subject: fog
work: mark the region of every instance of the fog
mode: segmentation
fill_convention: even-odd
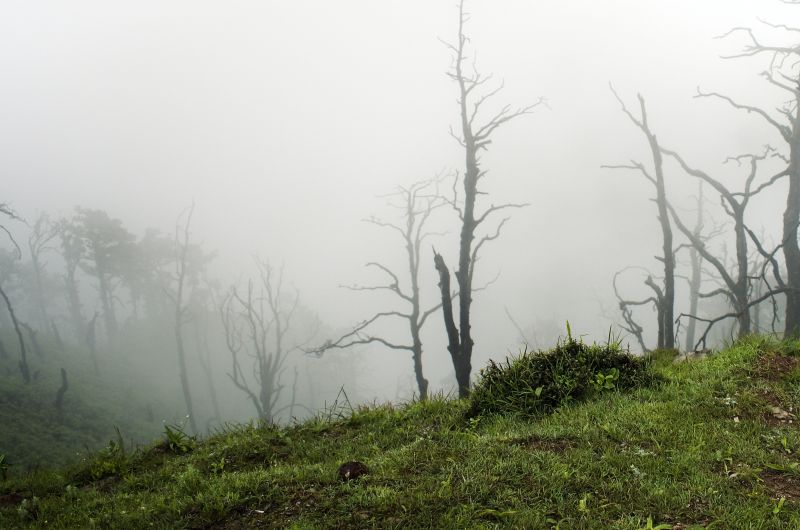
[[[0,173],[2,197],[29,224],[43,211],[55,218],[72,216],[76,206],[106,211],[139,238],[151,227],[171,235],[179,215],[194,203],[191,240],[216,253],[208,272],[224,289],[255,275],[254,254],[284,269],[286,286],[297,289],[303,309],[321,322],[311,343],[333,339],[378,311],[402,307],[390,293],[350,291],[342,285],[381,283],[385,277],[363,265],[376,260],[407,277],[403,244],[391,231],[363,221],[373,216],[400,223],[400,212],[387,206],[385,194],[419,180],[443,175],[442,189],[449,193],[454,171],[463,171],[464,151],[449,133],[460,126],[456,84],[446,76],[453,55],[441,41],[456,41],[459,15],[453,1],[273,2],[40,2],[6,1],[0,9]],[[757,75],[768,65],[764,57],[723,61],[720,56],[741,50],[743,36],[713,39],[736,26],[758,26],[758,18],[797,26],[798,8],[778,2],[727,1],[470,1],[466,30],[478,70],[494,76],[488,87],[505,84],[489,110],[547,102],[498,129],[480,162],[488,172],[480,205],[521,201],[530,205],[514,211],[500,238],[485,245],[476,268],[475,284],[494,283],[475,295],[473,310],[474,373],[488,361],[519,351],[526,341],[545,348],[565,332],[565,322],[591,342],[618,333],[620,317],[611,283],[614,272],[628,266],[645,266],[659,275],[660,234],[651,184],[636,173],[601,168],[635,159],[651,165],[647,141],[622,113],[609,82],[634,111],[638,92],[647,99],[650,123],[662,143],[738,190],[747,170],[721,164],[726,157],[760,151],[765,144],[781,145],[774,130],[760,120],[714,100],[694,98],[697,86],[772,110],[786,99]],[[348,351],[329,351],[320,359],[295,351],[292,364],[330,366],[343,358],[360,368],[328,384],[317,408],[342,386],[360,401],[409,399],[415,391],[410,355],[373,344]],[[421,287],[424,307],[438,302],[432,245],[456,268],[459,220],[450,208],[437,211],[431,226],[448,233],[431,239],[423,249]],[[437,312],[423,329],[423,364],[433,391],[453,392],[454,383],[441,316]],[[780,184],[754,201],[747,213],[751,227],[777,241],[786,194]],[[220,341],[211,353],[229,417],[242,420],[255,414],[225,375],[231,357]],[[697,181],[670,165],[666,183],[670,198],[692,224]],[[650,343],[654,342],[655,319],[649,307],[636,313]],[[623,284],[631,299],[649,295],[635,274]],[[710,214],[719,222],[728,221],[709,191]],[[403,341],[405,326],[382,327],[383,334]],[[4,223],[23,241],[28,229],[20,223]],[[191,377],[199,401],[204,399],[200,371]],[[84,313],[95,311],[88,279]],[[686,288],[680,284],[677,305],[685,310]],[[164,354],[164,365],[176,370],[173,353]],[[764,27],[765,39],[782,33]]]

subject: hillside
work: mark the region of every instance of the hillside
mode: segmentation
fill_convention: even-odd
[[[754,336],[702,361],[673,364],[670,358],[653,363],[663,382],[629,391],[608,388],[582,403],[574,402],[537,417],[498,414],[468,417],[469,402],[439,398],[398,407],[383,405],[354,410],[341,402],[315,420],[288,427],[235,426],[197,443],[176,431],[165,432],[163,441],[132,453],[113,441],[104,450],[74,468],[12,478],[0,484],[0,527],[65,528],[375,528],[617,528],[621,529],[754,528],[797,528],[800,524],[800,434],[792,414],[800,399],[800,352],[797,343],[779,343]],[[367,472],[355,480],[341,480],[337,473],[341,463],[354,460],[365,463]]]
[[[14,474],[42,467],[74,465],[89,451],[99,450],[113,437],[120,435],[129,443],[153,440],[162,430],[162,418],[171,420],[174,416],[171,395],[147,382],[124,358],[102,359],[99,370],[95,370],[86,352],[70,348],[63,350],[46,341],[41,355],[29,353],[32,379],[29,384],[23,383],[18,367],[18,356],[0,356],[0,455],[5,455],[5,462],[13,464],[9,471]],[[66,370],[68,385],[59,407],[55,404],[61,382],[60,368]],[[6,344],[15,344],[9,337],[3,337]]]

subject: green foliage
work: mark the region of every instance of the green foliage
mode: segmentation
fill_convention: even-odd
[[[128,462],[125,449],[124,441],[119,429],[116,429],[117,433],[117,439],[109,441],[107,446],[97,453],[96,457],[92,460],[89,468],[91,476],[93,480],[98,480],[107,476],[120,475],[126,470]]]
[[[502,363],[490,361],[489,366],[481,371],[479,380],[472,393],[470,400],[471,405],[469,415],[474,416],[487,413],[519,413],[530,415],[550,412],[560,406],[604,391],[625,390],[652,384],[656,379],[647,360],[634,357],[621,349],[618,343],[613,342],[603,345],[590,345],[571,337],[571,329],[568,338],[548,352],[523,352],[518,357],[509,359]]]
[[[800,527],[800,502],[795,495],[800,443],[795,425],[763,421],[770,402],[780,400],[781,409],[799,410],[800,395],[786,379],[754,376],[765,355],[778,355],[776,342],[750,337],[708,359],[655,369],[665,383],[621,391],[627,372],[615,365],[586,371],[585,387],[599,399],[578,400],[550,415],[493,414],[464,419],[470,402],[437,397],[403,406],[377,405],[285,427],[259,424],[228,426],[179,457],[167,448],[166,440],[126,457],[117,477],[90,478],[82,469],[14,476],[0,484],[0,528],[510,528],[638,530],[752,528],[771,530]],[[355,482],[344,483],[336,477],[339,465],[354,459],[365,463],[371,471]],[[95,458],[110,460],[124,452],[118,439]],[[540,397],[548,395],[547,387],[541,386]],[[612,368],[620,370],[614,381]]]
[[[174,454],[183,454],[188,453],[193,450],[196,445],[196,438],[185,433],[182,425],[165,425],[164,430],[168,447]]]
[[[148,404],[160,404],[159,408],[171,416],[173,407],[163,405],[172,397],[139,377],[131,377],[131,366],[121,358],[118,365],[107,364],[97,376],[86,351],[69,349],[59,354],[58,363],[53,362],[49,354],[55,355],[57,347],[52,337],[42,336],[40,340],[42,348],[49,355],[45,363],[33,355],[30,360],[32,372],[39,372],[38,378],[28,385],[24,384],[19,374],[16,354],[0,360],[0,452],[6,455],[6,461],[15,464],[6,472],[12,477],[33,469],[48,467],[60,467],[77,464],[86,451],[97,451],[103,448],[109,438],[115,437],[114,425],[118,425],[129,441],[141,444],[148,443],[159,436],[163,424],[157,421],[150,421],[146,412]],[[59,412],[53,405],[53,398],[61,383],[59,369],[62,365],[70,376],[69,405]],[[0,338],[6,345],[13,344],[8,335],[0,334]],[[172,402],[181,403],[179,397]]]

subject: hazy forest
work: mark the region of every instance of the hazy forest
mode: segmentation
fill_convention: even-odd
[[[778,528],[800,523],[799,441],[793,410],[800,397],[800,170],[800,8],[795,0],[556,2],[373,2],[354,2],[73,4],[12,2],[0,7],[0,175],[0,485],[0,524],[118,527],[394,527],[699,528]],[[464,490],[471,481],[433,473],[442,509],[412,485],[390,486],[394,461],[357,462],[390,448],[460,433],[452,454],[488,454],[510,439],[536,436],[535,449],[567,459],[583,446],[662,457],[661,435],[642,433],[670,421],[654,410],[635,421],[646,444],[622,427],[627,411],[603,423],[563,418],[578,403],[621,410],[630,399],[699,423],[729,422],[690,441],[670,430],[672,442],[708,448],[708,474],[692,478],[714,493],[695,503],[677,480],[665,487],[637,459],[608,481],[626,491],[649,473],[653,497],[637,509],[585,478],[552,475],[564,496],[525,505]],[[87,507],[96,501],[128,506],[121,491],[152,471],[158,440],[160,466],[185,457],[180,473],[205,473],[221,481],[204,501],[198,485],[165,493],[162,509],[141,500],[140,519]],[[240,490],[224,481],[244,468],[257,460],[261,481],[280,481],[284,463],[297,492],[274,498],[259,485]],[[704,465],[664,457],[680,474],[702,473]],[[371,425],[349,442],[323,445],[355,425]],[[265,446],[240,462],[219,448]],[[503,481],[516,494],[533,491]]]

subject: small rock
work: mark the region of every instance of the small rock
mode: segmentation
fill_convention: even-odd
[[[771,406],[770,409],[771,412],[774,417],[780,420],[788,420],[790,421],[795,418],[795,415],[780,408],[775,406]]]
[[[368,473],[368,469],[366,465],[357,461],[350,461],[341,465],[338,470],[338,478],[343,481],[348,481],[356,479],[363,475]]]

